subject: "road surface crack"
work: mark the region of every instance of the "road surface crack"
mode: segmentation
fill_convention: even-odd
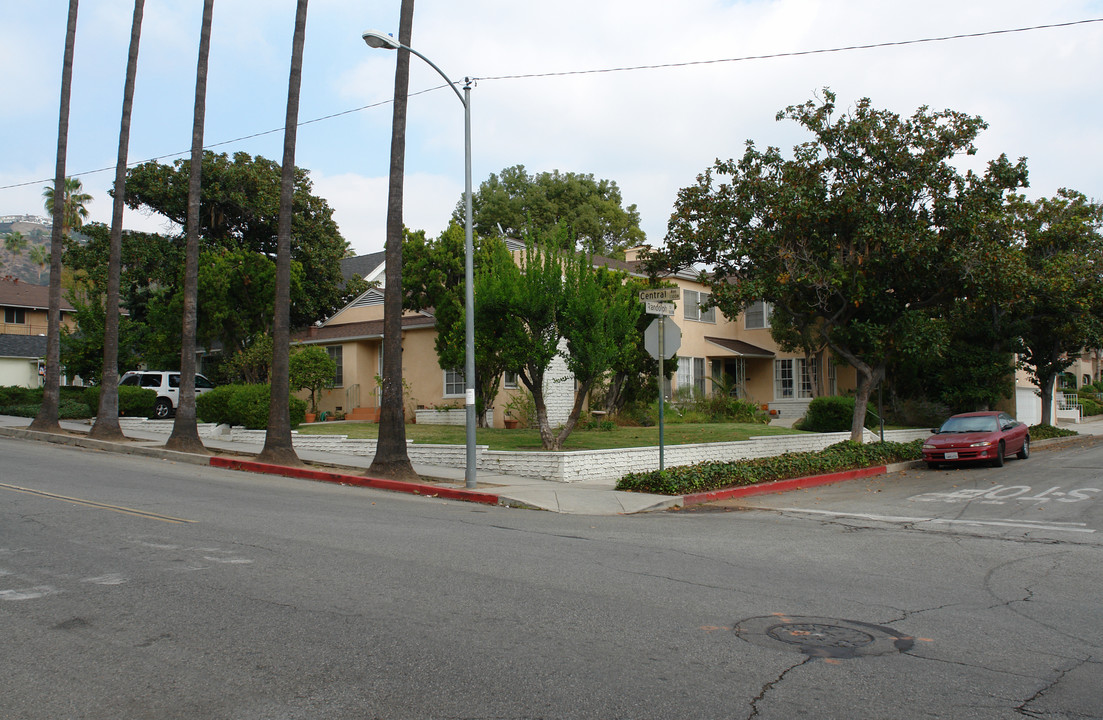
[[[766,694],[776,686],[793,670],[815,659],[814,657],[808,656],[801,662],[787,668],[774,679],[764,684],[761,689],[759,694],[751,700],[751,711],[746,720],[751,720],[759,715],[758,703],[765,699]]]

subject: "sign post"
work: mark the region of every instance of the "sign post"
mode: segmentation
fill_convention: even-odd
[[[664,360],[674,356],[680,346],[681,340],[680,330],[674,322],[666,323],[666,317],[674,315],[675,305],[670,301],[680,299],[680,290],[676,288],[664,288],[641,291],[639,297],[645,304],[646,313],[659,316],[645,330],[644,339],[645,349],[658,360],[659,420],[659,471],[665,470],[664,436],[664,411],[665,407],[664,386]]]

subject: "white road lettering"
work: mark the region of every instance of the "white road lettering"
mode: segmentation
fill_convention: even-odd
[[[996,485],[988,488],[961,489],[950,492],[938,492],[924,493],[910,497],[909,500],[920,502],[940,502],[955,503],[976,501],[981,504],[992,504],[1001,505],[1011,501],[1033,503],[1043,503],[1051,501],[1070,503],[1094,499],[1101,489],[1095,488],[1085,488],[1062,491],[1060,486],[1054,486],[1036,494],[1030,495],[1035,490],[1029,486],[1010,486]]]

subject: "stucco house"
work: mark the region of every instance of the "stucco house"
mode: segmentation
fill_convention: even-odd
[[[682,298],[672,319],[682,333],[677,372],[665,389],[669,399],[688,394],[710,394],[722,389],[774,411],[782,418],[800,418],[816,393],[817,377],[823,394],[843,394],[855,387],[855,372],[848,366],[836,366],[827,353],[810,362],[802,354],[782,352],[769,334],[769,306],[758,302],[734,320],[714,309],[701,310],[708,297],[708,288],[696,280],[696,275],[688,272],[664,278],[680,287]],[[378,419],[378,380],[382,366],[384,253],[346,259],[343,264],[345,272],[354,272],[377,284],[331,317],[292,336],[293,342],[320,345],[338,364],[334,385],[320,394],[319,410],[345,413],[348,418]],[[449,407],[462,408],[464,393],[463,370],[441,370],[435,351],[435,320],[430,312],[405,312],[402,325],[403,369],[407,418],[432,421],[431,411]],[[565,420],[574,392],[564,363],[550,368],[548,388],[549,419],[554,423]],[[521,390],[516,378],[506,374],[489,421],[496,427],[504,427],[504,405]],[[625,261],[595,257],[594,262],[635,274],[641,247],[627,251]]]
[[[40,387],[41,383],[40,362],[46,355],[46,335],[48,327],[49,287],[25,283],[15,278],[3,277],[0,281],[0,386]],[[61,304],[61,322],[70,329],[75,327],[74,308],[63,298]]]

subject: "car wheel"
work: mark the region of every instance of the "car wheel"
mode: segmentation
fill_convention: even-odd
[[[993,459],[992,463],[994,467],[1003,467],[1005,459],[1005,445],[1002,440],[998,445],[996,457]]]
[[[927,467],[931,470],[938,470],[939,468],[939,464],[938,462],[934,462],[928,461],[927,463]]]
[[[1028,435],[1024,440],[1023,446],[1017,454],[1017,457],[1022,460],[1028,459],[1030,455],[1030,439]]]
[[[154,407],[153,414],[156,419],[167,419],[172,413],[173,408],[171,402],[165,398],[160,398],[156,400]]]

